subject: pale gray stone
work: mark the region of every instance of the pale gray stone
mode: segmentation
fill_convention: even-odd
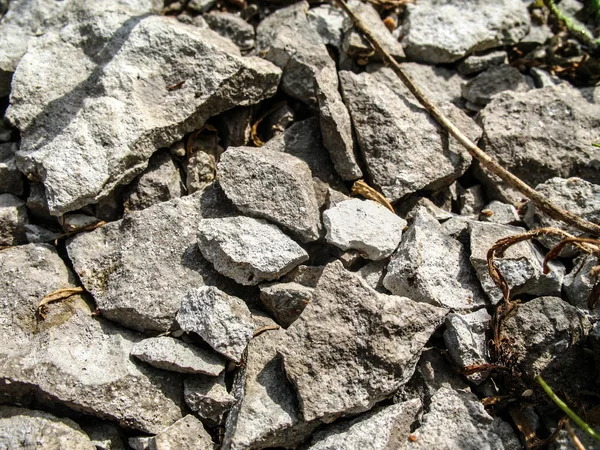
[[[0,245],[4,246],[17,245],[27,242],[26,231],[26,226],[29,222],[26,203],[12,194],[0,194]]]
[[[511,290],[511,295],[528,294],[539,296],[544,295],[560,295],[565,269],[562,263],[555,260],[549,263],[550,273],[543,274],[543,265],[544,255],[534,245],[531,241],[523,241],[511,246],[504,254],[504,258],[495,258],[495,263],[507,282]],[[489,273],[487,262],[487,252],[498,240],[525,232],[524,228],[498,224],[471,222],[469,224],[471,254],[470,260],[477,273],[482,286],[492,303],[496,304],[503,298],[501,290],[494,283]]]
[[[196,245],[196,236],[198,223],[202,217],[217,217],[229,213],[226,197],[214,186],[200,193],[158,204],[144,210],[133,212],[120,221],[109,223],[91,232],[75,236],[67,242],[67,251],[75,269],[87,291],[92,294],[98,307],[106,318],[136,329],[168,330],[172,326],[183,295],[191,288],[225,282],[199,252]]]
[[[597,280],[591,273],[591,270],[598,265],[598,261],[596,257],[591,255],[583,255],[574,260],[575,264],[572,270],[564,278],[563,286],[566,296],[566,300],[572,305],[583,310],[587,309],[588,305],[588,298]],[[595,312],[599,312],[600,304],[595,308]]]
[[[22,195],[24,188],[23,178],[15,163],[15,154],[18,149],[18,145],[15,143],[6,143],[4,144],[0,144],[0,193],[8,193],[16,195]]]
[[[372,261],[367,264],[357,271],[357,274],[364,279],[369,286],[379,292],[384,293],[388,293],[383,286],[383,281],[384,273],[386,269],[388,264],[388,260],[381,260],[379,261]]]
[[[530,88],[526,81],[525,77],[521,74],[519,70],[509,65],[502,65],[500,66],[491,68],[465,83],[462,88],[462,95],[468,101],[479,106],[485,106],[491,101],[493,96],[501,92],[507,91],[516,92],[527,92]]]
[[[476,364],[485,364],[490,362],[488,348],[488,340],[486,336],[486,331],[490,329],[491,317],[484,308],[465,315],[451,313],[446,318],[446,329],[443,336],[446,347],[453,361],[461,368]],[[487,374],[481,372],[466,376],[468,379],[478,385],[487,378]]]
[[[263,281],[275,280],[308,259],[308,254],[301,247],[288,237],[275,226],[262,220],[241,216],[218,219],[200,220],[198,232],[198,246],[204,257],[212,263],[217,271],[243,285],[256,285]]]
[[[198,414],[201,418],[214,423],[219,422],[224,414],[236,403],[235,397],[228,393],[225,383],[224,373],[217,377],[212,377],[197,375],[187,377],[184,381],[184,398],[186,403],[190,409]]]
[[[462,92],[461,87],[467,80],[455,71],[446,67],[438,67],[430,65],[413,62],[405,62],[400,65],[405,71],[422,90],[427,94],[429,98],[435,98],[438,103],[445,102],[455,103],[458,107],[462,101]]]
[[[187,415],[169,427],[163,430],[148,441],[148,450],[171,450],[175,449],[182,450],[213,450],[214,446],[212,439],[200,421],[192,415]]]
[[[313,430],[319,425],[319,421],[305,422],[302,417],[295,392],[287,377],[277,348],[281,345],[284,332],[280,330],[269,330],[259,335],[249,342],[245,364],[236,375],[233,389],[237,402],[227,417],[223,446],[223,450],[240,450],[276,447],[294,448],[308,437]],[[274,321],[264,318],[264,325],[273,325]]]
[[[216,2],[216,0],[190,0],[187,4],[188,8],[200,13],[206,12],[214,6]]]
[[[176,374],[171,374],[133,362],[129,355],[133,345],[142,339],[140,335],[121,328],[101,318],[93,318],[90,309],[79,294],[49,305],[46,320],[36,320],[36,310],[41,299],[55,290],[75,287],[75,278],[51,246],[38,244],[30,244],[0,251],[0,277],[3,288],[0,292],[0,337],[4,343],[0,348],[0,401],[25,403],[34,395],[46,396],[75,410],[117,422],[121,426],[151,433],[157,432],[181,418],[182,398],[182,379]]]
[[[394,294],[406,296],[414,300],[459,311],[473,310],[485,305],[485,297],[469,262],[467,250],[460,242],[445,234],[437,221],[422,208],[416,214],[412,224],[404,235],[402,242],[389,263],[383,285]]]
[[[89,437],[96,450],[128,450],[128,449],[124,435],[118,427],[112,423],[98,420],[93,420],[92,422],[88,422],[81,424],[81,427]]]
[[[280,70],[268,62],[256,57],[242,58],[235,46],[212,31],[184,25],[165,16],[131,17],[126,12],[108,9],[99,14],[80,14],[72,25],[60,31],[48,32],[31,47],[21,61],[12,83],[11,104],[5,116],[21,131],[21,147],[17,155],[17,166],[28,176],[44,182],[50,211],[55,216],[97,201],[119,185],[129,183],[146,167],[150,157],[158,148],[170,145],[191,131],[198,128],[211,116],[236,106],[253,104],[274,94],[280,78]],[[39,79],[53,80],[40,90]],[[178,89],[170,87],[185,81]],[[89,28],[96,30],[90,38]],[[230,53],[233,46],[238,54]]]
[[[321,38],[324,44],[333,46],[339,49],[341,48],[343,33],[343,27],[345,16],[344,12],[341,9],[329,4],[324,4],[308,10],[307,17],[310,24],[314,27]]]
[[[478,216],[485,204],[484,192],[481,185],[475,185],[466,189],[460,188],[459,190],[458,203],[460,214],[467,216]]]
[[[26,238],[28,243],[47,243],[52,242],[58,238],[61,233],[47,229],[43,227],[33,224],[25,224],[25,232]]]
[[[391,405],[358,417],[350,421],[332,425],[316,433],[308,450],[323,450],[354,449],[386,450],[397,448],[407,440],[410,433],[411,425],[417,420],[422,408],[420,400],[414,399],[399,404]]]
[[[416,202],[410,211],[406,215],[406,220],[412,221],[417,212],[422,208],[423,208],[434,218],[439,221],[446,221],[456,216],[449,211],[441,208],[434,203],[429,199],[425,197],[420,197]]]
[[[457,390],[442,386],[432,397],[429,411],[423,416],[420,427],[411,434],[417,438],[413,441],[406,440],[398,449],[419,449],[426,450],[434,448],[447,450],[454,449],[476,450],[485,448],[491,450],[513,450],[521,448],[521,444],[511,426],[499,418],[490,416],[478,398],[470,392]]]
[[[501,0],[483,3],[471,0],[426,0],[407,5],[407,13],[403,25],[404,38],[402,42],[407,56],[414,60],[435,64],[454,62],[471,53],[508,45],[515,44],[529,32],[530,18],[526,5],[522,0]]]
[[[153,366],[161,369],[184,373],[196,373],[217,376],[225,370],[225,361],[219,356],[207,351],[185,343],[177,339],[166,336],[148,338],[138,343],[132,348],[131,355]]]
[[[378,402],[390,396],[412,376],[423,347],[431,335],[444,319],[447,310],[422,303],[415,302],[407,298],[381,294],[372,289],[358,276],[345,270],[341,262],[337,261],[326,266],[313,295],[313,299],[300,316],[286,331],[285,340],[279,350],[283,357],[286,375],[295,386],[304,419],[309,421],[319,418],[327,422],[335,417],[366,411]]]
[[[72,213],[68,213],[61,216],[59,221],[65,233],[73,232],[74,231],[83,229],[94,225],[101,221],[95,217],[86,214]]]
[[[344,250],[354,249],[359,251],[367,258],[373,260],[379,260],[389,257],[397,247],[401,240],[403,230],[407,222],[383,206],[371,200],[352,199],[341,202],[323,212],[323,222],[327,230],[326,241]]]
[[[132,449],[137,450],[149,450],[150,448],[150,443],[153,438],[151,437],[130,437],[128,440],[128,444]]]
[[[398,200],[407,194],[424,189],[437,189],[448,185],[466,171],[471,161],[470,155],[443,130],[439,126],[398,80],[390,69],[384,67],[371,74],[365,73],[358,75],[348,71],[340,72],[343,96],[351,115],[359,144],[369,173],[373,179],[373,184],[392,202]],[[444,110],[458,126],[472,138],[477,140],[480,131],[473,121],[453,105],[445,104]]]
[[[259,285],[260,291],[260,298],[267,311],[271,313],[279,325],[285,328],[289,327],[298,317],[302,312],[306,306],[311,301],[314,288],[305,286],[296,282],[280,283],[267,283]]]
[[[506,51],[502,50],[497,50],[481,55],[474,55],[468,56],[465,60],[461,62],[457,69],[462,75],[472,75],[486,70],[492,67],[503,65],[508,62],[508,56]]]
[[[291,231],[305,242],[313,241],[319,239],[321,227],[320,215],[310,169],[304,161],[287,153],[261,148],[237,147],[228,149],[222,156],[218,166],[220,184],[229,199],[243,213],[272,221]]]
[[[181,197],[185,193],[179,170],[168,151],[160,150],[153,155],[150,159],[147,167],[142,174],[135,179],[133,183],[126,188],[123,197],[125,210],[130,211],[145,209],[157,203],[162,202]]]
[[[521,220],[515,207],[512,205],[500,202],[500,201],[495,200],[483,207],[479,216],[479,220],[483,222],[489,222],[507,225],[515,224]]]
[[[241,50],[246,51],[251,50],[254,46],[255,31],[253,26],[238,16],[228,12],[214,11],[202,17],[210,28],[222,36],[229,39],[238,46]]]
[[[553,75],[546,71],[542,69],[533,66],[530,70],[530,74],[534,81],[536,87],[539,88],[544,88],[544,87],[557,85],[566,81],[555,75]]]
[[[27,450],[44,449],[77,450],[97,450],[89,438],[74,421],[64,418],[59,418],[46,412],[7,406],[0,406],[0,449],[7,450]]]
[[[205,286],[200,288],[190,290],[181,301],[181,307],[177,315],[177,321],[182,330],[196,333],[216,351],[234,361],[239,362],[243,352],[252,336],[255,328],[249,309],[243,300],[228,294],[214,287]]]
[[[217,178],[217,164],[224,149],[218,144],[219,138],[217,132],[212,132],[207,134],[200,134],[196,136],[191,143],[190,150],[190,155],[186,160],[185,168],[187,193],[192,193],[203,190]]]

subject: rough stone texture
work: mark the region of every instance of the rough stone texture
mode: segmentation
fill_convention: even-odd
[[[4,450],[25,450],[44,449],[77,450],[97,450],[89,438],[76,423],[69,419],[61,419],[49,413],[21,408],[6,406],[0,406],[0,448]]]
[[[218,376],[225,368],[225,363],[223,359],[216,355],[173,338],[166,336],[149,338],[136,344],[133,348],[131,354],[137,358],[155,367],[176,372],[187,373],[199,373],[214,376]]]
[[[52,242],[59,237],[61,233],[57,231],[50,230],[40,226],[32,224],[25,224],[25,232],[26,238],[28,243],[41,243]]]
[[[293,282],[287,283],[268,283],[260,285],[260,299],[265,307],[273,316],[278,324],[285,328],[289,327],[298,317],[302,312],[306,306],[311,301],[314,288],[305,286],[299,283]]]
[[[347,3],[351,10],[359,16],[383,46],[392,56],[398,60],[404,59],[405,56],[403,46],[396,40],[385,26],[376,9],[370,3],[364,3],[359,0],[351,0]],[[342,50],[351,57],[370,56],[373,52],[372,46],[368,42],[359,32],[355,30],[351,20],[347,17],[344,21],[344,27],[345,33],[342,44]]]
[[[130,185],[126,189],[124,193],[124,205],[125,209],[131,211],[144,209],[158,203],[181,197],[185,193],[179,170],[168,151],[161,150],[157,152],[150,158],[148,166],[140,176]]]
[[[402,42],[407,56],[414,60],[435,64],[454,62],[471,53],[516,43],[530,31],[530,17],[525,4],[522,0],[500,0],[493,2],[482,2],[474,0],[426,0],[407,5],[407,13],[403,26],[404,38]]]
[[[485,364],[490,362],[487,348],[488,340],[486,336],[486,332],[490,327],[491,317],[484,308],[468,314],[462,315],[453,313],[447,316],[446,321],[446,329],[444,333],[444,340],[449,353],[453,361],[460,367],[464,367],[475,364]],[[466,376],[467,378],[476,384],[483,382],[487,377],[486,373],[481,372]]]
[[[200,221],[198,232],[198,246],[204,257],[212,263],[217,271],[243,285],[255,285],[261,282],[275,280],[309,258],[308,255],[301,247],[288,237],[275,226],[262,220],[241,216],[218,219],[208,219]]]
[[[158,204],[144,210],[133,212],[120,221],[110,223],[89,233],[78,235],[67,242],[67,249],[74,268],[87,290],[93,295],[97,305],[105,317],[135,329],[168,330],[172,325],[182,297],[191,288],[225,282],[202,256],[197,248],[196,237],[198,223],[202,217],[213,217],[227,214],[229,207],[223,193],[214,187],[200,193]]]
[[[147,166],[148,160],[157,148],[169,145],[203,124],[209,117],[238,105],[253,104],[273,94],[280,79],[280,69],[259,58],[245,58],[229,53],[224,39],[212,32],[185,25],[165,16],[133,17],[119,10],[108,8],[101,13],[82,14],[63,30],[49,32],[33,44],[21,61],[12,83],[11,104],[5,116],[22,132],[21,148],[17,154],[17,165],[25,174],[44,182],[50,211],[55,216],[97,201],[119,185],[128,183]],[[184,84],[178,89],[168,87],[183,80]]]
[[[94,419],[93,421],[81,423],[81,427],[89,437],[96,450],[128,450],[123,432],[115,425],[111,423]]]
[[[257,50],[268,60],[283,69],[282,88],[286,93],[306,103],[314,105],[318,103],[320,111],[322,136],[324,145],[329,151],[333,162],[342,179],[353,180],[362,176],[362,172],[357,164],[353,149],[351,125],[348,113],[338,91],[338,81],[335,65],[317,31],[309,22],[307,18],[308,3],[302,1],[288,7],[277,10],[262,21],[257,29]]]
[[[504,92],[496,96],[480,114],[480,120],[484,129],[483,141],[486,152],[506,168],[533,187],[553,177],[566,177],[576,176],[593,183],[600,183],[600,149],[590,145],[597,136],[597,130],[600,125],[600,106],[586,101],[578,90],[565,84],[532,90],[525,93]],[[494,178],[486,172],[477,175],[489,184],[495,182]]]
[[[384,272],[387,268],[388,262],[387,260],[381,260],[379,261],[373,261],[368,263],[356,272],[357,274],[364,279],[369,286],[379,292],[388,293],[388,291],[384,288],[382,283],[383,281]]]
[[[149,450],[213,450],[214,446],[211,438],[200,421],[192,415],[187,415],[149,440],[148,445]]]
[[[71,232],[85,228],[89,226],[92,226],[100,222],[96,217],[85,214],[71,213],[63,215],[60,219],[60,223],[63,229],[66,233]]]
[[[549,263],[550,270],[549,274],[544,274],[542,264],[545,256],[529,241],[523,241],[510,247],[505,253],[503,258],[496,258],[495,263],[505,278],[511,290],[511,295],[528,294],[539,296],[546,295],[559,295],[565,273],[565,267],[559,261],[555,260]],[[472,222],[469,225],[471,253],[470,260],[476,271],[483,288],[494,305],[503,298],[500,289],[494,284],[489,273],[487,263],[487,251],[500,239],[525,232],[523,228],[497,224]]]
[[[269,330],[251,340],[248,347],[245,365],[236,375],[233,389],[237,402],[227,417],[225,433],[222,449],[227,450],[235,450],[258,449],[282,446],[288,448],[294,448],[308,437],[320,423],[316,421],[309,423],[303,421],[295,392],[284,371],[281,359],[277,352],[277,348],[281,343],[284,332],[280,330]],[[273,325],[274,321],[264,318],[264,325]]]
[[[243,352],[252,336],[255,326],[248,308],[244,301],[236,297],[227,294],[214,287],[203,287],[196,289],[190,290],[182,300],[180,309],[177,315],[177,322],[184,331],[195,332],[215,350],[234,361],[239,362]]]
[[[574,261],[575,265],[571,271],[565,276],[563,286],[566,296],[566,300],[572,305],[583,310],[587,309],[587,304],[588,298],[596,282],[596,278],[592,276],[591,271],[598,263],[597,258],[590,255],[582,255]],[[597,312],[600,305],[595,308]]]
[[[509,65],[504,65],[491,68],[472,79],[463,85],[462,92],[463,97],[468,101],[479,106],[485,106],[490,102],[493,96],[501,92],[507,91],[518,92],[525,92],[530,89],[524,77],[519,70]]]
[[[520,221],[520,218],[516,209],[513,205],[508,204],[495,200],[484,206],[478,219],[483,222],[489,222],[507,225],[514,224]]]
[[[380,260],[390,256],[400,243],[402,236],[402,231],[406,225],[406,221],[393,213],[383,206],[371,200],[352,199],[343,201],[328,209],[323,214],[323,222],[327,230],[326,241],[344,250],[354,249],[360,251],[367,258],[373,260]]]
[[[508,56],[506,51],[502,50],[497,50],[481,55],[472,55],[463,60],[457,68],[458,72],[464,75],[473,75],[493,67],[502,65],[508,63]]]
[[[198,414],[201,418],[211,422],[218,422],[224,413],[228,411],[236,402],[235,397],[228,393],[225,382],[223,373],[221,376],[215,377],[202,376],[196,375],[188,377],[184,380],[184,398],[186,403],[190,409]]]
[[[345,270],[340,262],[336,261],[326,266],[313,295],[313,299],[301,315],[286,331],[286,339],[280,349],[284,359],[285,372],[296,389],[304,419],[309,420],[320,418],[327,422],[336,416],[366,411],[376,403],[388,397],[411,378],[422,349],[429,338],[445,317],[447,310],[416,302],[406,298],[381,294],[373,290],[358,276]]]
[[[310,9],[307,14],[307,18],[310,24],[314,27],[321,38],[324,44],[333,46],[337,48],[341,48],[343,35],[343,24],[346,16],[341,9],[328,4],[324,4]]]
[[[37,322],[35,311],[41,299],[55,290],[75,287],[74,278],[54,249],[48,245],[31,244],[0,251],[0,333],[3,344],[0,348],[0,401],[27,404],[34,394],[39,398],[48,397],[78,411],[114,421],[125,427],[155,434],[181,417],[182,397],[182,384],[180,376],[135,363],[129,357],[131,349],[142,337],[136,333],[125,330],[101,318],[93,318],[88,305],[77,295],[66,300],[49,305],[46,320]]]
[[[371,74],[365,73],[358,75],[348,71],[340,72],[343,96],[351,115],[359,144],[368,170],[375,184],[390,201],[395,201],[412,192],[423,189],[436,189],[448,185],[468,168],[471,158],[453,139],[448,139],[447,133],[443,131],[397,79],[390,69],[384,67]],[[445,110],[461,129],[474,139],[478,138],[480,131],[473,121],[452,105],[446,104]]]
[[[217,163],[224,150],[219,144],[219,137],[216,132],[211,131],[205,134],[200,132],[191,142],[189,157],[186,158],[186,162],[184,166],[186,175],[186,182],[187,192],[191,193],[203,190],[216,179],[217,169]]]
[[[455,71],[446,67],[439,67],[411,62],[401,63],[401,66],[420,88],[425,91],[429,98],[435,98],[437,103],[446,102],[453,103],[460,107],[462,100],[462,96],[461,87],[467,80]]]
[[[464,216],[478,216],[485,204],[485,197],[481,185],[475,185],[465,189],[459,186],[458,205],[460,214]]]
[[[247,147],[229,148],[222,156],[218,168],[220,183],[226,195],[240,211],[246,214],[270,220],[290,230],[305,242],[318,240],[321,228],[319,208],[313,185],[310,168],[301,159],[283,152]]]
[[[494,418],[486,412],[480,400],[472,393],[453,389],[446,387],[441,387],[432,397],[429,411],[424,415],[420,426],[411,434],[417,438],[414,442],[406,440],[398,449],[430,449],[434,448],[446,450],[455,449],[469,449],[512,450],[522,447],[511,426],[498,417]]]
[[[586,338],[591,328],[589,321],[574,307],[557,297],[540,297],[520,305],[514,314],[504,319],[500,332],[502,336],[509,336],[512,342],[511,349],[515,358],[514,362],[526,376],[532,379],[543,373],[560,371],[561,366],[568,370],[570,366],[575,368],[581,364],[576,362],[577,348]]]
[[[0,144],[0,194],[4,193],[8,193],[16,195],[22,195],[24,186],[23,178],[15,163],[15,154],[18,149],[18,145],[15,143],[8,143],[4,144]]]
[[[4,246],[9,245],[18,245],[27,242],[25,226],[29,223],[28,219],[27,208],[24,201],[11,194],[0,194],[0,245]]]
[[[416,214],[412,224],[404,235],[402,242],[393,256],[388,266],[387,273],[382,284],[394,294],[406,296],[414,300],[461,311],[472,310],[485,305],[485,298],[470,264],[467,251],[460,242],[446,235],[437,221],[422,207]]]
[[[422,409],[422,403],[417,399],[385,407],[379,410],[362,415],[351,421],[335,424],[316,433],[308,450],[315,450],[361,449],[379,450],[385,450],[397,448],[407,440],[412,423],[416,421]]]
[[[218,33],[222,36],[229,39],[237,45],[241,50],[246,51],[251,50],[254,46],[255,31],[253,26],[238,16],[227,12],[213,11],[202,16],[211,29]]]

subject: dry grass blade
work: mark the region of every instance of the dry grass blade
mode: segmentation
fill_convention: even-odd
[[[569,420],[565,420],[565,426],[577,450],[586,450],[585,448],[579,439],[575,434],[570,424]]]
[[[522,435],[525,442],[526,449],[531,450],[535,450],[543,448],[542,446],[542,442],[537,436],[527,416],[523,412],[520,407],[515,405],[509,409],[509,413],[519,431]]]
[[[251,139],[255,146],[261,147],[265,144],[258,135],[258,127],[265,118],[269,115],[276,111],[285,106],[286,102],[281,102],[276,104],[263,113],[258,119],[251,127]]]
[[[276,330],[280,329],[280,326],[276,325],[266,325],[259,328],[253,332],[253,337],[255,337],[265,332],[266,331],[272,330]]]
[[[551,249],[547,254],[543,264],[544,273],[548,273],[549,271],[548,263],[557,257],[558,257],[562,250],[568,245],[572,245],[585,252],[596,255],[600,254],[600,241],[596,239],[580,237],[566,237]]]
[[[383,195],[371,187],[366,183],[362,180],[357,180],[354,184],[351,190],[351,195],[360,195],[366,198],[374,201],[381,204],[388,209],[393,213],[395,213],[393,206],[390,203]]]
[[[42,320],[45,319],[48,312],[48,304],[54,302],[61,301],[70,298],[71,296],[85,292],[82,287],[77,287],[73,288],[60,289],[55,291],[45,296],[40,302],[37,307],[37,314]]]

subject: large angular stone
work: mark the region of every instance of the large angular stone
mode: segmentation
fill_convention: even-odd
[[[477,309],[485,305],[485,298],[473,269],[470,264],[467,251],[459,241],[445,234],[437,220],[421,207],[417,212],[413,222],[404,236],[402,242],[390,261],[383,284],[393,294],[406,296],[417,301],[461,311]]]
[[[269,224],[262,220],[241,216],[218,219],[207,219],[200,222],[198,233],[198,246],[204,257],[212,263],[217,271],[243,285],[256,285],[263,281],[275,280],[308,259],[308,254],[297,244],[278,229],[275,225]]]
[[[482,2],[475,0],[427,0],[407,5],[407,13],[403,26],[404,38],[402,42],[407,56],[414,60],[435,64],[454,62],[471,53],[508,45],[515,44],[529,32],[530,24],[530,17],[525,3],[520,0],[500,0],[492,2]]]
[[[260,285],[260,298],[264,306],[273,316],[279,325],[286,328],[294,322],[302,312],[306,306],[311,300],[314,288],[305,286],[301,284],[293,282],[285,283],[279,283],[267,283]]]
[[[410,379],[426,342],[445,317],[447,310],[422,303],[415,302],[407,298],[381,294],[372,289],[358,276],[345,270],[341,262],[337,261],[326,266],[313,295],[313,299],[297,320],[288,328],[280,351],[283,356],[286,375],[295,386],[304,419],[308,421],[319,418],[328,421],[340,415],[352,414],[368,410],[376,403],[388,397]]]
[[[75,278],[51,246],[31,244],[5,250],[0,253],[0,331],[3,344],[0,348],[0,401],[27,404],[35,394],[36,398],[49,398],[81,412],[118,422],[121,426],[155,434],[181,417],[182,400],[182,381],[180,376],[135,363],[130,357],[131,348],[144,337],[123,329],[101,318],[94,318],[88,305],[77,295],[57,303],[48,304],[48,313],[45,320],[36,320],[36,309],[42,298],[55,290],[75,287]]]
[[[482,107],[488,104],[494,95],[504,91],[521,92],[525,92],[530,89],[524,77],[519,70],[509,65],[504,65],[491,68],[465,83],[462,88],[462,94],[465,99],[475,105]]]
[[[280,225],[296,234],[305,242],[313,241],[319,238],[321,226],[319,208],[313,185],[310,167],[299,158],[282,152],[248,147],[229,148],[222,156],[218,168],[220,183],[226,195],[240,211],[249,215],[267,219]]]
[[[348,71],[340,72],[343,96],[351,115],[361,150],[368,170],[375,184],[390,201],[395,201],[410,193],[424,189],[437,189],[448,185],[469,167],[471,160],[470,155],[442,130],[397,78],[389,68],[383,67],[371,74],[365,73],[358,75]],[[474,122],[452,104],[445,104],[445,111],[457,125],[473,139],[477,139],[480,132]]]
[[[69,419],[61,419],[49,413],[21,408],[6,406],[0,406],[0,448],[8,450],[59,449],[64,450],[97,450],[89,438],[76,423]]]
[[[310,9],[307,14],[307,19],[316,30],[322,39],[324,44],[333,46],[339,49],[341,47],[343,35],[343,24],[346,16],[340,8],[326,3]]]
[[[120,221],[110,223],[89,233],[78,235],[67,242],[67,250],[75,270],[86,288],[93,296],[103,316],[135,329],[167,330],[172,326],[183,296],[190,288],[224,282],[200,253],[196,245],[197,224],[202,217],[213,217],[227,214],[228,208],[227,199],[215,186],[200,193],[158,204],[144,210],[133,212]]]
[[[211,13],[202,15],[209,27],[222,36],[229,39],[237,45],[241,50],[246,51],[251,50],[254,46],[255,31],[253,26],[240,17],[234,14],[228,12],[212,11]]]
[[[164,16],[132,17],[120,10],[108,8],[100,14],[80,14],[64,30],[49,32],[33,44],[21,61],[12,83],[11,103],[6,117],[21,130],[21,147],[17,155],[17,165],[26,175],[44,182],[50,211],[54,216],[96,202],[120,184],[128,183],[147,166],[148,160],[154,151],[178,140],[185,134],[201,126],[210,117],[239,104],[253,104],[273,94],[279,82],[280,70],[268,62],[256,57],[244,58],[228,52],[222,38],[211,31],[185,25]],[[39,84],[41,79],[54,81]]]

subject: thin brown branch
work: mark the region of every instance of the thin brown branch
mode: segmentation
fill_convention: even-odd
[[[368,27],[348,6],[344,0],[335,0],[336,4],[340,6],[351,19],[357,30],[361,32],[386,64],[390,67],[422,105],[448,133],[454,137],[481,165],[505,181],[531,200],[540,210],[556,220],[560,220],[586,232],[600,236],[600,226],[584,219],[557,206],[503,167],[481,149],[452,123],[441,111],[436,105],[431,102],[404,71],[399,64],[383,46]]]

